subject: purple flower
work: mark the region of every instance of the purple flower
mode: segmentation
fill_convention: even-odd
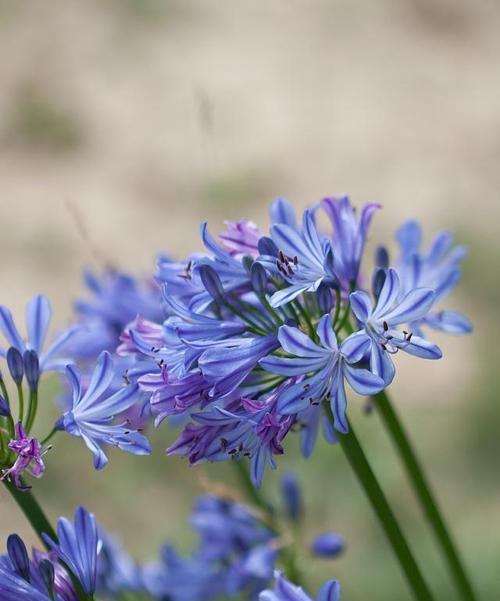
[[[11,467],[3,472],[2,479],[8,477],[19,490],[28,490],[32,487],[24,485],[22,481],[22,474],[26,471],[36,478],[41,478],[45,470],[45,466],[42,458],[46,451],[42,452],[42,446],[36,438],[27,436],[27,435],[20,421],[15,426],[16,438],[11,440],[8,446],[10,450],[17,454],[17,459]]]
[[[275,586],[274,590],[266,590],[259,594],[259,601],[313,601],[304,591],[301,587],[298,587],[286,580],[280,572],[275,572]],[[331,580],[322,585],[314,601],[335,601],[339,601],[341,592],[340,584],[336,580]]]
[[[452,249],[453,235],[443,230],[436,235],[427,254],[422,253],[420,249],[422,236],[421,228],[418,222],[410,220],[404,223],[397,232],[396,236],[400,249],[400,255],[397,261],[396,266],[401,282],[401,293],[404,294],[417,287],[426,287],[435,290],[435,304],[447,296],[456,286],[461,276],[460,264],[468,252],[464,246],[457,246]],[[469,320],[463,315],[455,311],[442,310],[430,312],[419,320],[415,320],[409,325],[413,330],[420,332],[420,327],[424,325],[453,334],[463,334],[472,332],[472,326]]]
[[[435,293],[430,288],[414,288],[401,297],[400,281],[397,272],[390,268],[386,273],[385,280],[374,308],[368,293],[361,291],[355,291],[350,295],[351,309],[363,328],[351,336],[344,342],[344,348],[347,358],[358,357],[364,354],[369,356],[371,369],[376,374],[388,385],[393,379],[396,370],[390,356],[400,350],[424,359],[439,359],[442,355],[441,350],[434,344],[405,330],[400,331],[395,328],[399,325],[411,323],[419,320],[426,316],[434,301]]]
[[[258,256],[258,242],[262,235],[261,231],[255,223],[245,219],[243,219],[237,222],[225,221],[226,231],[218,236],[224,247],[234,257],[240,259],[245,255],[249,255],[254,257]]]
[[[149,442],[145,436],[136,431],[131,431],[128,424],[116,424],[113,419],[128,409],[137,401],[139,389],[137,384],[130,384],[123,387],[119,391],[110,390],[115,377],[112,358],[107,351],[103,351],[99,356],[88,387],[83,391],[81,375],[75,366],[67,366],[67,374],[72,387],[72,408],[63,415],[58,422],[58,427],[74,436],[83,438],[84,442],[94,455],[94,468],[101,469],[109,462],[102,448],[103,444],[115,446],[126,452],[138,455],[149,454],[151,450]]]
[[[270,302],[273,307],[279,307],[291,301],[304,292],[315,292],[322,282],[334,284],[337,280],[333,270],[333,253],[330,241],[320,238],[311,210],[305,210],[303,217],[302,231],[298,231],[289,225],[281,223],[276,224],[271,227],[271,236],[273,241],[278,249],[278,257],[270,256],[263,256],[258,259],[269,271],[282,277],[289,285],[285,288],[277,291],[272,295]]]
[[[346,290],[356,283],[370,223],[375,211],[382,207],[378,204],[374,203],[365,204],[358,219],[356,209],[351,204],[349,198],[347,196],[340,198],[324,198],[321,205],[331,220],[334,230],[332,240],[334,258],[335,272]]]
[[[343,351],[347,340],[339,347],[330,316],[326,315],[320,319],[316,331],[320,344],[316,344],[312,339],[297,328],[286,326],[280,328],[278,336],[282,349],[293,357],[270,356],[260,361],[260,365],[266,370],[288,377],[302,377],[303,379],[284,391],[280,396],[278,403],[278,410],[286,414],[298,413],[312,404],[319,404],[325,399],[330,401],[336,429],[342,432],[348,432],[348,425],[345,414],[347,406],[347,400],[344,381],[345,379],[355,391],[363,395],[371,395],[381,391],[385,384],[378,376],[365,369],[352,365],[361,359],[361,355],[352,352],[349,361]]]
[[[27,340],[23,339],[15,324],[10,310],[4,306],[0,306],[0,328],[11,347],[16,348],[22,356],[28,350],[34,350],[39,358],[39,367],[41,372],[62,369],[68,363],[68,359],[58,358],[60,351],[67,349],[69,343],[80,330],[78,326],[70,327],[57,336],[45,351],[43,351],[52,313],[48,299],[42,295],[36,295],[28,304],[26,310],[26,322],[28,335]],[[7,348],[0,348],[0,356],[7,357]]]
[[[95,591],[97,567],[97,558],[100,545],[95,517],[84,508],[80,506],[75,513],[74,524],[64,517],[58,519],[57,530],[58,542],[54,541],[47,535],[43,534],[44,541],[57,555],[78,579],[85,593],[92,596]]]

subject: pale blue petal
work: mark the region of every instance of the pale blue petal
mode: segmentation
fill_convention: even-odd
[[[48,299],[42,295],[37,295],[28,303],[26,313],[26,319],[29,344],[31,349],[36,351],[37,355],[40,356],[51,318],[51,308]]]
[[[299,328],[284,325],[279,328],[278,339],[282,347],[287,353],[300,357],[319,358],[324,357],[327,351],[313,342],[310,337],[303,332]]]
[[[389,269],[386,274],[386,278],[378,299],[377,305],[373,314],[374,317],[378,318],[384,315],[393,308],[399,296],[400,286],[399,278],[395,270]]]
[[[338,351],[338,344],[336,335],[332,325],[332,323],[330,315],[324,315],[320,320],[317,327],[316,331],[321,342],[323,346],[330,349],[334,351]]]
[[[364,291],[359,291],[359,290],[352,293],[349,297],[352,311],[356,317],[361,323],[365,323],[369,318],[373,311],[373,306],[370,298],[368,294]]]
[[[343,368],[344,375],[352,389],[361,395],[368,396],[376,394],[382,390],[385,386],[383,379],[366,369],[352,367],[344,363]]]
[[[369,354],[372,342],[372,340],[365,330],[363,329],[352,334],[342,342],[340,349],[341,353],[349,363],[356,363],[360,361]]]
[[[419,320],[427,314],[435,299],[435,294],[430,288],[418,288],[409,292],[399,304],[392,310],[379,317],[384,319],[388,324],[393,325],[408,323]]]

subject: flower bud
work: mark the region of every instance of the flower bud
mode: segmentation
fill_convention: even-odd
[[[261,255],[266,255],[275,257],[278,256],[279,250],[276,245],[271,238],[264,236],[259,239],[258,244],[258,250]]]
[[[318,288],[316,294],[316,298],[321,315],[328,314],[331,310],[333,306],[333,297],[332,293],[331,288],[322,282]]]
[[[7,417],[11,414],[11,413],[9,405],[5,399],[1,394],[0,396],[0,416]]]
[[[299,483],[295,474],[291,472],[285,472],[281,481],[281,491],[285,506],[285,510],[290,521],[294,522],[298,522],[301,520],[303,512],[302,497]]]
[[[215,301],[219,303],[224,303],[224,290],[219,275],[212,266],[204,264],[199,267],[199,271],[202,282],[207,291],[213,299]]]
[[[27,581],[30,579],[30,564],[27,550],[25,545],[21,538],[16,534],[11,534],[7,540],[7,552],[14,569],[19,575]]]
[[[19,350],[14,347],[10,347],[7,352],[7,363],[10,374],[16,385],[21,385],[24,373],[23,358]]]
[[[385,269],[389,268],[389,255],[387,249],[383,246],[378,246],[375,252],[375,265],[380,268]]]
[[[23,359],[25,376],[29,387],[32,391],[37,389],[40,375],[39,361],[37,353],[33,350],[27,350],[24,354]]]
[[[265,294],[267,287],[267,282],[268,278],[267,273],[263,265],[257,262],[254,262],[251,269],[250,274],[250,278],[252,287],[255,292],[260,295]]]
[[[40,576],[46,589],[48,593],[51,598],[55,597],[54,593],[55,573],[54,566],[50,560],[46,559],[42,559],[39,564],[38,568]]]
[[[345,543],[343,537],[338,534],[331,532],[326,532],[317,536],[313,541],[311,545],[311,551],[316,555],[322,557],[327,557],[331,558],[335,557],[343,551]]]
[[[373,296],[378,299],[386,279],[386,271],[381,268],[377,268],[373,275],[372,284],[372,288]]]
[[[253,257],[249,255],[245,255],[244,257],[243,255],[242,262],[243,266],[248,273],[250,273],[251,268],[254,262],[254,258]]]

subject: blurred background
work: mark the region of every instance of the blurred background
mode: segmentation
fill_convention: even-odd
[[[267,206],[278,194],[290,198],[299,210],[326,195],[350,194],[355,204],[377,199],[384,207],[374,221],[370,242],[392,244],[394,229],[408,216],[422,220],[429,239],[438,229],[449,228],[470,248],[462,284],[449,306],[466,311],[475,323],[475,333],[469,338],[434,337],[444,350],[444,360],[432,365],[398,356],[400,373],[391,390],[429,473],[483,600],[500,599],[500,423],[498,351],[500,175],[500,10],[497,2],[454,0],[353,0],[276,0],[266,5],[245,0],[55,0],[51,2],[0,0],[0,183],[0,254],[2,261],[0,300],[22,318],[25,302],[39,291],[51,297],[57,327],[70,320],[73,300],[82,295],[81,268],[114,266],[138,275],[151,273],[159,250],[178,257],[200,248],[198,223],[207,219],[214,234],[223,228],[223,220],[247,217],[267,227]],[[150,558],[167,538],[188,551],[193,543],[187,522],[191,504],[207,480],[231,484],[233,474],[225,464],[196,469],[161,452],[174,435],[166,426],[154,433],[154,460],[114,454],[106,471],[94,473],[90,455],[77,440],[62,436],[47,459],[49,470],[37,487],[51,517],[71,513],[78,502],[88,505],[109,529],[118,531],[137,559]],[[304,549],[301,559],[313,590],[327,576],[341,579],[346,601],[400,601],[411,599],[389,547],[339,449],[321,445],[313,460],[306,464],[292,442],[279,466],[297,469],[303,483],[308,519],[305,538],[329,527],[344,534],[349,549],[338,561],[313,560]],[[399,513],[440,600],[454,598],[444,570],[376,415],[365,417],[360,398],[354,398],[350,410],[375,467]],[[30,538],[31,533],[2,489],[0,534],[16,530]],[[277,495],[279,472],[265,478],[268,495]],[[47,425],[57,414],[47,397]]]

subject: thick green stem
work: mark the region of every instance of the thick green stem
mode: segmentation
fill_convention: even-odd
[[[366,494],[382,526],[410,586],[415,598],[419,601],[433,601],[433,597],[424,579],[388,502],[372,470],[353,430],[351,425],[349,434],[339,435],[340,444],[347,458]]]
[[[55,532],[36,499],[30,491],[19,491],[9,480],[5,479],[2,481],[30,523],[45,547],[47,546],[41,535],[45,533],[56,542],[58,540]]]
[[[375,404],[381,418],[397,450],[406,470],[410,482],[421,506],[432,528],[446,560],[460,596],[465,601],[475,601],[476,598],[455,545],[446,525],[422,468],[409,441],[408,437],[392,405],[388,396],[384,391],[375,396]]]

